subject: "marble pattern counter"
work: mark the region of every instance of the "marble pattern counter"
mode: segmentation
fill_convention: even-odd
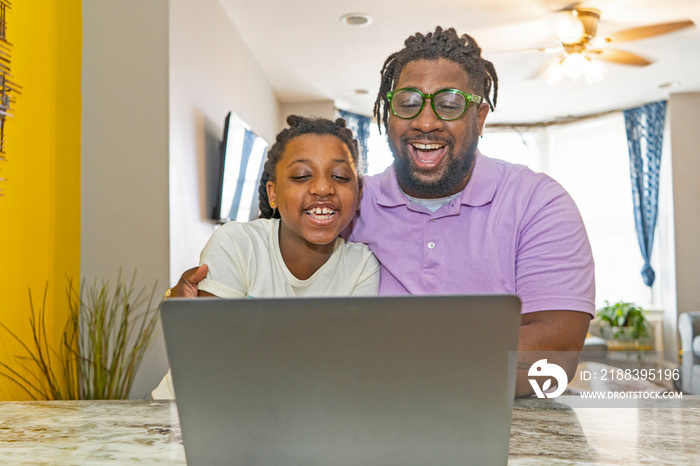
[[[545,465],[549,464],[566,465],[700,465],[700,396],[684,396],[683,407],[673,408],[573,408],[566,404],[568,398],[579,402],[579,397],[563,397],[552,400],[523,399],[515,401],[509,453],[509,465]]]
[[[185,465],[185,460],[176,407],[173,402],[131,401],[74,401],[70,402],[0,402],[0,464],[9,466],[18,465]],[[681,465],[700,464],[700,396],[686,396],[683,408],[572,408],[567,405],[567,397],[544,401],[535,399],[515,400],[509,458],[509,465],[563,464],[568,465],[627,464]]]
[[[18,465],[54,466],[65,465],[181,465],[186,465],[176,406],[173,402],[129,401],[42,401],[38,402],[0,402],[0,462],[3,466]]]

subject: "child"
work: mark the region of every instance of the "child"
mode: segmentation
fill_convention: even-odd
[[[200,263],[209,266],[206,278],[199,282],[199,296],[262,298],[267,297],[377,295],[379,280],[379,263],[365,244],[347,242],[338,236],[353,218],[359,208],[361,185],[358,144],[343,119],[331,120],[289,116],[287,120],[289,127],[278,134],[275,143],[269,150],[259,188],[261,218],[247,223],[228,222],[216,230],[201,253]],[[152,394],[154,399],[173,399],[171,376],[170,371]]]
[[[209,274],[199,284],[200,296],[239,297],[274,297],[352,295],[377,295],[380,266],[365,244],[346,242],[338,236],[353,218],[359,208],[359,197],[361,193],[361,176],[357,142],[343,120],[312,119],[291,115],[287,120],[289,127],[278,134],[275,144],[269,150],[259,188],[261,218],[247,223],[228,222],[214,233],[201,254],[201,263],[209,266]]]

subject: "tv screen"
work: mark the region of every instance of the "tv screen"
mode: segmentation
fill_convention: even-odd
[[[221,224],[232,220],[243,222],[255,219],[259,216],[258,201],[258,186],[264,163],[268,145],[266,141],[251,130],[249,126],[238,117],[235,113],[229,112],[225,118],[223,136],[220,146],[221,158],[218,184],[217,189],[217,202],[213,210],[212,218]]]

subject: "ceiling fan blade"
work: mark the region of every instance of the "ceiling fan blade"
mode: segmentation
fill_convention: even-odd
[[[561,57],[554,57],[546,60],[542,63],[540,65],[527,79],[539,79],[545,76],[547,69],[553,64],[557,62],[561,61]]]
[[[694,22],[689,20],[675,22],[663,23],[652,25],[633,28],[620,31],[611,34],[605,39],[609,42],[616,42],[614,43],[633,41],[657,36],[673,32],[682,29],[694,26]]]
[[[652,61],[638,55],[625,51],[606,48],[592,51],[598,59],[609,62],[626,65],[635,66],[646,66],[652,63]]]

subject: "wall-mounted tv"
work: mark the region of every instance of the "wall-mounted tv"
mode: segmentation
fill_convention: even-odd
[[[259,216],[258,203],[258,186],[264,163],[268,145],[266,141],[251,130],[249,126],[234,113],[229,112],[225,118],[223,136],[220,146],[221,157],[217,191],[217,201],[213,210],[212,218],[221,224],[232,220],[243,222],[255,219]]]

